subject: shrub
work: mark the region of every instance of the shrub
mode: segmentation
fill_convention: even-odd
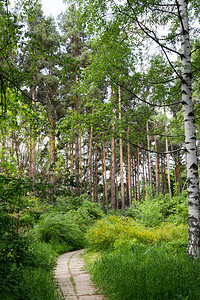
[[[153,198],[150,192],[149,193],[147,189],[147,193],[144,202],[140,202],[134,201],[130,208],[126,208],[125,215],[132,218],[136,221],[143,225],[148,227],[152,227],[160,225],[163,221],[170,221],[176,224],[180,224],[182,223],[187,224],[188,218],[188,210],[187,195],[187,191],[184,191],[181,195],[172,197],[170,199],[169,194],[163,195],[157,195]]]
[[[141,225],[139,225],[127,218],[121,218],[114,216],[108,216],[98,221],[88,230],[87,235],[88,245],[90,249],[102,250],[113,248],[114,244],[119,240],[136,240],[141,243],[147,244],[164,243],[172,242],[175,240],[179,240],[183,244],[187,244],[187,227],[182,225],[176,226],[172,224],[167,223],[163,223],[160,227],[152,228],[146,228]]]
[[[51,243],[53,249],[59,253],[75,249],[79,249],[84,247],[84,237],[82,232],[79,228],[77,224],[72,220],[68,219],[66,215],[56,212],[51,213],[42,215],[40,219],[32,232],[33,237],[34,236],[42,242]]]
[[[66,214],[67,218],[72,220],[78,225],[81,230],[81,231],[86,232],[87,228],[96,222],[97,220],[101,218],[103,214],[101,209],[99,205],[97,203],[91,202],[87,200],[84,200],[81,204],[79,208],[76,211],[75,209],[71,210]]]

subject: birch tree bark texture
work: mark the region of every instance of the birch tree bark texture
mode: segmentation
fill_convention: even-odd
[[[188,0],[176,0],[180,21],[182,43],[181,41],[182,59],[182,103],[184,119],[185,133],[185,148],[187,160],[187,187],[188,193],[189,221],[189,233],[188,250],[189,256],[199,257],[200,251],[200,212],[199,189],[199,182],[198,169],[197,158],[196,137],[195,124],[192,100],[192,91],[191,52],[190,45],[189,28],[188,21],[187,4]]]

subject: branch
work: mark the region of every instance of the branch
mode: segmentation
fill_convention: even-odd
[[[13,81],[7,77],[3,74],[1,72],[0,77],[2,77],[12,84],[15,88],[19,91],[26,97],[30,100],[34,102],[38,102],[34,100],[33,101],[32,97],[28,96],[28,94],[27,94]]]
[[[131,90],[124,86],[122,84],[115,81],[113,81],[115,84],[125,89],[126,90],[136,98],[141,101],[151,106],[156,107],[169,107],[174,105],[181,104],[182,102],[182,101],[169,104],[161,105],[151,103],[141,98],[131,91]]]

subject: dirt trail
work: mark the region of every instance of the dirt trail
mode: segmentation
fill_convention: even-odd
[[[96,289],[90,279],[90,275],[84,271],[84,263],[83,258],[79,255],[84,251],[82,250],[79,251],[69,252],[62,255],[58,257],[57,261],[57,265],[55,271],[55,277],[60,287],[64,297],[64,299],[75,300],[102,300],[106,297],[99,295]]]

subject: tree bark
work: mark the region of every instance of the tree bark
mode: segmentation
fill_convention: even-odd
[[[103,163],[104,170],[105,186],[105,192],[106,208],[106,212],[108,212],[109,206],[108,200],[108,196],[107,181],[106,166],[106,162],[105,147],[105,142],[103,142],[103,157],[104,165]]]
[[[97,171],[98,163],[97,165],[98,159],[98,149],[96,144],[94,155],[93,164],[93,202],[98,202],[97,184],[98,180],[97,178],[98,170]]]
[[[189,255],[195,257],[199,257],[200,251],[200,212],[199,189],[199,178],[198,174],[197,153],[196,140],[195,123],[192,100],[192,90],[191,55],[190,42],[189,29],[187,9],[187,0],[176,0],[177,5],[180,19],[181,33],[182,41],[181,45],[182,53],[182,105],[184,118],[185,134],[185,144],[187,156],[187,185],[188,195],[189,217],[189,230],[188,251]]]
[[[178,188],[178,192],[179,196],[181,192],[181,178],[180,169],[180,165],[179,152],[177,148],[177,176]]]
[[[149,186],[153,189],[152,181],[152,177],[151,164],[151,160],[150,145],[149,131],[148,124],[148,119],[146,123],[147,136],[147,140],[148,154],[148,174],[149,182]]]
[[[105,187],[105,183],[106,179],[104,175],[104,152],[103,154],[104,148],[102,143],[101,148],[101,159],[102,169],[102,173],[103,189],[103,212],[106,212],[106,198]]]
[[[132,202],[132,194],[131,179],[131,148],[129,138],[130,140],[130,128],[128,125],[127,140],[128,138],[127,145],[127,153],[128,157],[127,158],[128,162],[127,160],[128,168],[128,188],[129,194],[128,192],[129,196],[129,206],[131,206]]]
[[[170,175],[169,160],[169,155],[168,151],[169,151],[168,143],[167,132],[167,125],[165,120],[165,126],[166,142],[166,150],[167,166],[167,170],[168,184],[168,188],[170,199],[172,194],[171,191],[171,186]]]
[[[159,166],[159,154],[156,152],[158,152],[157,141],[156,135],[154,136],[155,148],[155,157],[156,173],[156,193],[159,194],[160,192],[160,181]],[[154,130],[156,126],[156,124],[155,119],[154,121]],[[155,114],[155,109],[154,111],[154,116]]]
[[[142,150],[143,156],[143,201],[145,201],[145,157],[144,146],[144,142],[143,145],[143,152]]]
[[[115,140],[114,136],[113,136],[111,140],[111,205],[112,209],[116,210],[116,194],[115,177]],[[111,119],[112,125],[112,129],[114,135],[114,127],[113,111],[112,114],[112,121]],[[111,101],[113,101],[113,88],[111,91]]]
[[[90,201],[92,201],[92,156],[93,140],[93,128],[91,125],[90,140],[89,148],[88,161],[88,168],[86,180],[87,182],[89,178],[89,187]]]
[[[140,193],[140,185],[139,170],[139,148],[138,146],[136,158],[137,162],[137,185],[138,189],[137,187],[138,193],[138,202],[142,201],[141,200]]]
[[[30,142],[29,159],[29,176],[34,182],[36,170],[36,147],[35,142],[34,131],[31,127],[30,132]],[[34,75],[33,77],[33,81],[32,102],[33,108],[35,111],[36,95],[36,75]]]
[[[121,127],[120,130],[120,136],[119,140],[120,152],[120,172],[121,188],[121,196],[122,210],[124,213],[125,207],[125,202],[124,185],[124,180],[123,163],[123,153],[122,138]],[[120,85],[118,88],[119,99],[118,97],[119,113],[119,123],[121,126],[121,116],[122,118],[121,109],[121,94]]]

